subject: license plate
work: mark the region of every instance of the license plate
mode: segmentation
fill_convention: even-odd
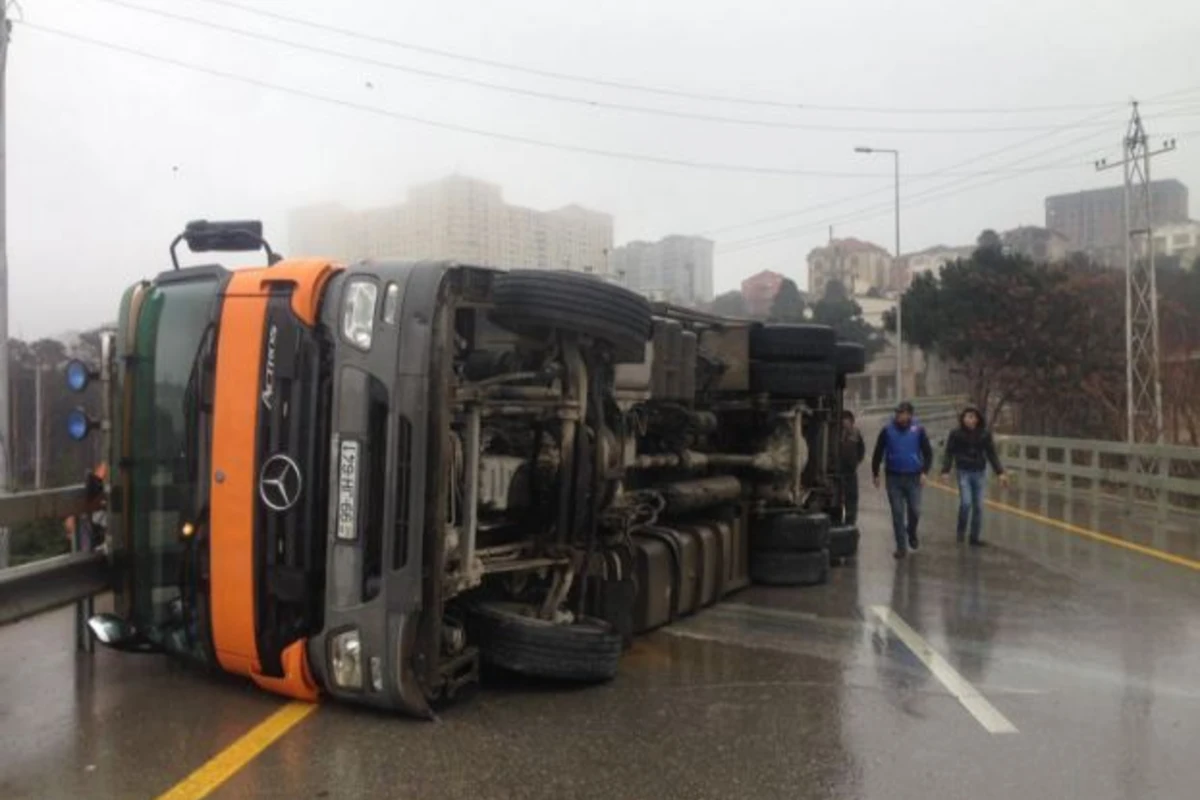
[[[354,539],[357,534],[357,509],[360,444],[356,441],[344,441],[340,442],[338,477],[337,527],[337,538],[342,539]]]

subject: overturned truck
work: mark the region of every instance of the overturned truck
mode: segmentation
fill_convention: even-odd
[[[366,261],[345,267],[319,259],[278,259],[253,223],[192,223],[180,238],[197,251],[266,248],[269,266],[244,270],[179,266],[126,291],[112,353],[110,529],[119,582],[116,613],[92,620],[97,637],[116,648],[166,651],[205,666],[247,676],[266,689],[308,700],[319,694],[419,714],[477,680],[481,662],[538,677],[590,681],[611,678],[629,638],[696,611],[749,584],[800,585],[825,581],[831,561],[855,555],[858,531],[830,524],[844,376],[863,369],[864,352],[821,325],[765,325],[651,303],[624,288],[582,273],[501,271],[455,264]]]

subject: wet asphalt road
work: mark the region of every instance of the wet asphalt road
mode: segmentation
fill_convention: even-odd
[[[329,705],[310,716],[216,791],[217,798],[723,798],[1070,798],[1138,800],[1197,797],[1200,775],[1200,573],[1079,537],[1015,515],[989,512],[986,551],[967,551],[953,544],[954,496],[927,489],[923,551],[901,563],[893,562],[881,495],[864,486],[863,549],[857,565],[836,570],[829,586],[812,589],[751,589],[708,611],[638,641],[615,683],[585,690],[550,689],[501,679],[430,724]],[[0,798],[152,797],[169,788],[280,706],[275,699],[239,684],[197,675],[156,657],[73,653],[70,610],[0,630]],[[887,607],[919,635],[1015,733],[991,734],[875,610]]]

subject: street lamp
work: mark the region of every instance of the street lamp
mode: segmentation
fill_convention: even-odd
[[[900,175],[899,168],[900,152],[896,149],[857,146],[855,152],[863,154],[889,154],[893,156],[894,164],[895,212],[895,237],[896,267],[899,268],[901,253],[900,228]],[[898,296],[896,306],[896,334],[897,338],[896,349],[896,392],[898,401],[902,399],[901,395],[903,384],[903,352],[901,303],[903,295],[903,283]]]

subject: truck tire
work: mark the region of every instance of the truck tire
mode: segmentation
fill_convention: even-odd
[[[528,607],[518,603],[495,602],[476,605],[469,616],[468,633],[480,649],[481,659],[490,664],[522,675],[551,679],[592,683],[610,680],[616,675],[622,648],[622,638],[609,623],[586,617],[569,624],[561,624],[537,618],[524,612]]]
[[[860,536],[860,532],[855,525],[833,527],[830,532],[830,540],[829,547],[831,560],[836,564],[857,557]]]
[[[837,386],[837,378],[834,363],[795,363],[759,361],[751,363],[751,389],[757,393],[765,393],[786,398],[822,397],[834,394]]]
[[[751,549],[758,552],[808,552],[828,549],[830,545],[830,535],[831,525],[830,518],[825,514],[783,513],[785,514],[764,515],[758,519],[753,531],[751,541]]]
[[[749,571],[752,581],[758,584],[772,586],[812,586],[826,583],[829,577],[830,555],[828,550],[807,552],[770,552],[752,551],[750,555]]]
[[[825,361],[833,358],[836,341],[836,334],[833,328],[825,325],[809,324],[765,324],[751,329],[750,340],[750,358],[766,361],[790,362],[799,361]]]
[[[856,342],[840,341],[836,345],[834,360],[839,374],[844,375],[862,374],[866,368],[866,355],[864,346]]]
[[[649,302],[636,293],[582,273],[559,271],[515,270],[496,276],[493,287],[494,317],[499,324],[517,332],[540,333],[553,329],[565,330],[587,335],[613,345],[621,359],[642,361],[645,344],[651,334],[652,314]]]

